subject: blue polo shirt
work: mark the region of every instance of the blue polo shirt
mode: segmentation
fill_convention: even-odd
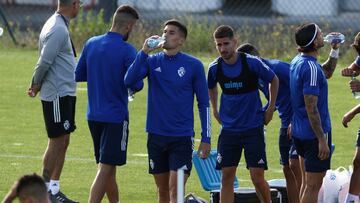
[[[279,116],[281,120],[281,128],[287,128],[291,122],[291,121],[293,114],[290,97],[290,64],[279,60],[262,59],[264,63],[268,65],[273,71],[277,76],[279,80],[279,86],[277,98],[276,103],[276,108],[279,114]],[[265,83],[264,81],[260,80],[259,82],[261,91],[262,91],[267,99],[269,99],[269,83]]]
[[[124,78],[125,74],[136,55],[136,49],[131,45],[123,40],[123,36],[114,32],[109,32],[103,35],[93,37],[88,40],[85,45],[75,71],[75,78],[77,82],[87,81],[88,102],[87,119],[94,121],[116,123],[120,123],[127,119],[128,119],[128,95],[126,86],[124,84]],[[136,91],[141,90],[144,82],[140,81],[131,88]]]
[[[162,52],[149,55],[141,51],[137,55],[135,60],[128,71],[125,80],[125,85],[133,85],[147,76],[149,86],[148,90],[146,131],[150,133],[166,136],[194,136],[194,115],[193,110],[195,95],[197,100],[201,123],[202,133],[202,142],[210,143],[211,131],[211,116],[209,106],[209,98],[206,83],[206,78],[204,68],[201,62],[193,56],[180,52],[173,56],[169,56]]]
[[[328,107],[328,87],[327,80],[323,72],[320,64],[318,64],[317,59],[311,56],[299,54],[292,60],[290,68],[290,79],[291,101],[294,113],[293,122],[293,136],[302,139],[312,139],[316,138],[309,121],[305,106],[304,95],[314,95],[318,97],[317,107],[320,115],[322,127],[324,133],[328,133],[331,129],[331,125],[329,112]]]
[[[264,112],[260,98],[259,92],[256,88],[256,90],[246,93],[230,95],[221,93],[219,114],[222,124],[222,130],[231,133],[236,133],[246,131],[246,130],[262,126],[264,123]],[[270,83],[275,75],[273,71],[257,57],[246,54],[246,58],[250,71],[254,72],[259,78],[268,83]],[[223,75],[234,78],[241,74],[242,68],[242,64],[241,57],[239,56],[235,64],[226,64],[224,60],[222,65]],[[215,88],[217,84],[217,67],[218,59],[217,59],[209,65],[208,78],[208,88],[211,89]]]

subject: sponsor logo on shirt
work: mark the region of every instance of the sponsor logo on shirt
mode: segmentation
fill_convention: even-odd
[[[180,67],[178,70],[178,74],[181,78],[182,77],[184,76],[186,72],[184,67]]]
[[[227,83],[224,83],[224,87],[227,89],[238,89],[243,87],[243,86],[242,82],[233,82],[231,81]]]

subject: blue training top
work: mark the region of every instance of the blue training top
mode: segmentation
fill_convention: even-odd
[[[268,65],[273,71],[277,76],[279,80],[279,86],[278,93],[276,101],[276,109],[278,110],[279,116],[281,120],[281,128],[287,128],[289,125],[291,121],[293,114],[290,97],[290,64],[279,60],[262,59],[264,63]],[[267,99],[269,99],[269,83],[265,83],[264,81],[260,80],[259,79],[260,88],[261,90],[264,94]]]
[[[222,123],[222,131],[225,131],[229,133],[236,133],[245,131],[254,128],[262,126],[264,122],[264,113],[258,89],[247,93],[235,94],[221,94],[219,115]],[[247,54],[246,55],[246,59],[249,69],[264,81],[270,83],[275,75],[273,71],[257,57]],[[242,68],[243,70],[240,54],[235,64],[226,64],[224,60],[222,65],[223,75],[234,78],[241,74]],[[218,82],[217,75],[217,67],[218,59],[217,59],[209,65],[208,80],[208,88],[211,89],[215,88]]]
[[[148,94],[147,121],[146,126],[147,132],[166,136],[194,136],[194,118],[193,107],[195,94],[197,98],[202,130],[202,142],[210,143],[211,131],[211,117],[209,107],[209,98],[206,86],[206,80],[204,68],[201,62],[192,56],[180,52],[173,56],[168,56],[163,51],[149,56],[141,50],[127,73],[125,80],[125,85],[132,85],[147,76],[149,85]]]
[[[123,36],[114,32],[109,32],[103,35],[93,37],[88,40],[85,45],[77,66],[75,73],[75,78],[77,82],[87,81],[88,97],[88,104],[87,119],[94,121],[116,123],[121,123],[124,119],[128,119],[128,94],[123,79],[128,68],[135,58],[136,54],[136,49],[131,45],[123,40]],[[144,82],[140,81],[131,88],[136,91],[141,90]]]
[[[320,115],[322,126],[324,133],[330,132],[331,128],[331,124],[329,112],[328,107],[328,86],[326,78],[322,70],[321,65],[317,63],[317,59],[311,56],[299,54],[292,60],[290,68],[290,79],[291,101],[294,113],[292,125],[293,129],[293,136],[302,139],[312,139],[316,138],[316,137],[310,124],[305,105],[304,99],[304,95],[313,95],[318,96],[318,100],[317,107]]]

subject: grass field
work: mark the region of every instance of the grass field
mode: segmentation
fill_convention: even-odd
[[[32,73],[34,65],[37,60],[37,51],[13,49],[0,49],[0,56],[0,175],[0,199],[4,196],[13,182],[22,174],[35,172],[40,173],[42,164],[41,159],[46,146],[47,140],[43,122],[41,104],[38,98],[34,99],[27,97],[26,92]],[[130,104],[130,133],[128,149],[128,161],[126,166],[118,168],[117,179],[119,183],[121,202],[156,202],[156,191],[153,179],[148,173],[146,142],[147,136],[144,130],[146,114],[146,90],[142,90]],[[86,105],[86,84],[80,84],[78,88],[76,117],[77,129],[71,137],[71,141],[61,179],[61,190],[70,197],[83,202],[87,201],[90,187],[96,173],[96,166],[93,156],[92,142],[89,133],[85,117]],[[333,142],[337,146],[333,157],[332,168],[351,165],[355,149],[354,145],[356,137],[357,128],[359,124],[359,118],[355,118],[348,129],[342,127],[341,120],[344,113],[358,103],[352,96],[347,84],[348,78],[341,78],[338,71],[345,66],[340,64],[329,82],[329,97],[333,128]],[[266,179],[283,178],[282,171],[279,162],[278,143],[277,145],[278,136],[279,120],[276,113],[274,119],[267,128],[266,138],[269,169],[266,173]],[[208,199],[209,193],[202,189],[195,170],[194,169],[186,187],[187,192],[194,192],[198,195]],[[247,172],[242,159],[237,174],[241,186],[251,186]],[[213,141],[212,148],[216,147],[219,126],[213,120]],[[200,127],[196,108],[196,138],[200,137]],[[212,59],[202,57],[205,67]]]

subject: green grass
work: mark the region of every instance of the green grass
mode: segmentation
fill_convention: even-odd
[[[4,196],[14,181],[23,174],[35,172],[40,173],[42,164],[41,159],[47,143],[47,139],[42,116],[41,104],[38,98],[34,99],[27,97],[26,93],[33,70],[34,65],[37,61],[37,51],[1,48],[0,53],[0,151],[0,199]],[[128,163],[123,167],[118,167],[117,180],[119,184],[121,198],[122,202],[156,202],[156,189],[152,176],[148,174],[147,157],[137,156],[135,154],[147,154],[146,143],[147,135],[144,130],[146,114],[146,89],[137,94],[135,99],[130,105],[130,133],[128,151]],[[77,129],[71,137],[71,141],[61,179],[61,187],[65,194],[82,202],[87,201],[91,184],[95,176],[97,168],[93,156],[92,142],[89,133],[85,116],[87,99],[85,90],[79,90],[78,93],[76,117]],[[344,113],[358,103],[352,96],[347,84],[348,79],[340,77],[339,71],[346,63],[340,60],[340,64],[329,82],[329,98],[333,129],[333,141],[337,146],[333,157],[332,168],[350,165],[355,150],[354,146],[359,118],[355,118],[347,129],[342,127],[341,120]],[[279,120],[276,113],[274,119],[268,127],[266,136],[268,161],[269,169],[266,173],[266,179],[283,178],[282,172],[279,164],[278,139]],[[200,196],[208,198],[210,194],[202,189],[195,170],[194,169],[186,187],[187,192],[194,192]],[[252,186],[242,158],[237,174],[241,186]],[[219,126],[213,118],[213,143],[211,147],[215,148],[219,131]],[[195,118],[196,138],[199,138],[200,130],[199,120],[196,112]],[[207,56],[201,58],[206,66],[216,56]],[[78,87],[87,87],[84,83]]]

